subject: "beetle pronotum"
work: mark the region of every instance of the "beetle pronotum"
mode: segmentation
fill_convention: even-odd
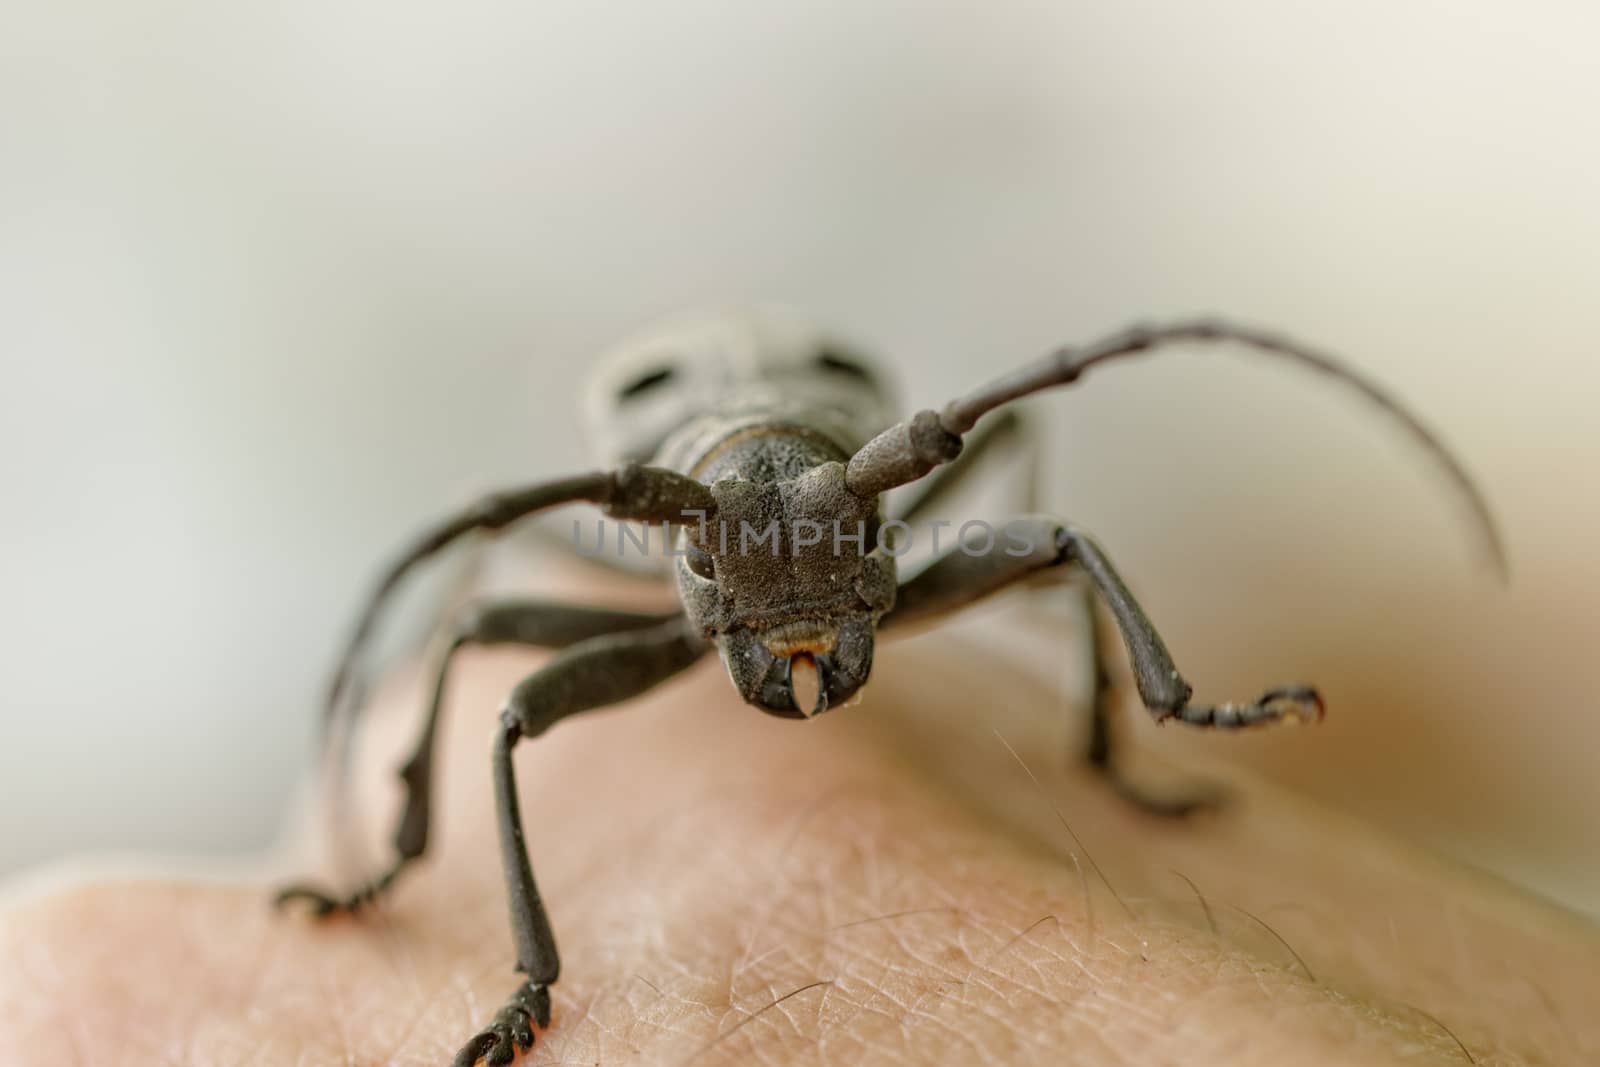
[[[1249,703],[1196,704],[1156,630],[1093,537],[1068,522],[1037,514],[1011,521],[1007,539],[951,548],[913,575],[898,577],[895,554],[877,538],[887,491],[929,478],[898,519],[912,522],[972,467],[955,459],[998,450],[1019,437],[1015,400],[1073,382],[1096,365],[1179,342],[1231,342],[1298,363],[1342,381],[1396,420],[1437,462],[1466,503],[1492,563],[1505,574],[1504,549],[1483,497],[1465,470],[1435,436],[1380,388],[1325,354],[1269,333],[1209,320],[1136,327],[1050,353],[935,410],[893,422],[888,396],[871,364],[790,319],[746,314],[674,322],[630,342],[598,369],[587,405],[608,469],[490,495],[424,533],[383,575],[348,642],[326,702],[330,721],[352,692],[358,662],[395,587],[419,564],[467,533],[498,530],[557,505],[587,501],[612,519],[675,524],[680,542],[671,567],[682,609],[668,614],[645,614],[545,600],[484,603],[455,621],[421,737],[401,773],[407,793],[391,867],[357,892],[338,897],[304,885],[285,889],[278,900],[307,900],[321,914],[357,909],[388,887],[428,843],[433,738],[450,658],[462,646],[508,642],[561,650],[508,695],[492,742],[493,783],[517,970],[527,977],[491,1022],[461,1048],[457,1067],[507,1064],[550,1020],[549,986],[558,978],[559,958],[524,845],[511,750],[570,715],[635,697],[717,649],[735,690],[744,701],[776,716],[806,718],[847,702],[869,679],[877,633],[945,615],[993,592],[1056,568],[1076,568],[1108,610],[1125,644],[1139,696],[1154,717],[1213,729],[1321,717],[1322,700],[1310,686],[1276,686]],[[1136,800],[1138,794],[1115,776],[1104,684],[1094,699],[1089,760]],[[796,669],[812,681],[804,700],[797,699]],[[753,550],[741,530],[771,531]],[[816,527],[862,535],[812,537]]]

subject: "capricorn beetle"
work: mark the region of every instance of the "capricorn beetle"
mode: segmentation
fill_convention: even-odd
[[[401,774],[407,790],[392,866],[357,892],[338,896],[305,885],[284,889],[278,900],[307,900],[318,914],[356,910],[387,888],[428,845],[432,744],[450,658],[466,645],[513,643],[561,650],[508,695],[492,739],[492,778],[516,967],[525,978],[491,1022],[460,1049],[457,1066],[508,1064],[551,1019],[550,987],[560,971],[555,940],[527,858],[512,757],[514,747],[569,716],[636,697],[716,650],[740,699],[774,716],[804,719],[848,703],[869,679],[877,635],[955,612],[982,597],[1059,567],[1081,574],[1081,595],[1099,598],[1121,634],[1139,696],[1154,718],[1221,730],[1323,715],[1322,699],[1308,685],[1275,686],[1251,702],[1196,704],[1157,631],[1092,535],[1067,521],[1036,514],[1017,519],[980,551],[961,543],[903,579],[887,526],[913,523],[985,453],[1016,447],[1022,426],[1015,402],[1043,390],[1074,383],[1094,366],[1177,343],[1229,342],[1300,364],[1342,382],[1394,419],[1432,456],[1466,504],[1489,557],[1503,576],[1506,556],[1484,498],[1461,464],[1428,429],[1377,385],[1326,354],[1270,333],[1207,319],[1136,327],[1050,353],[934,410],[896,421],[883,376],[869,361],[825,335],[782,315],[750,312],[677,320],[624,344],[597,368],[585,408],[605,469],[490,495],[428,530],[385,571],[358,619],[326,699],[329,722],[358,688],[358,663],[396,586],[421,563],[469,533],[498,531],[551,507],[586,501],[611,519],[670,525],[678,537],[670,566],[681,610],[653,615],[547,600],[479,604],[454,623],[421,735]],[[1103,683],[1093,703],[1089,761],[1136,801],[1139,793],[1117,777]],[[920,490],[897,516],[884,514],[885,493],[921,481]]]

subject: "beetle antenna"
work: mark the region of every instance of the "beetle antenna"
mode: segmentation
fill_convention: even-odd
[[[848,464],[847,483],[854,493],[873,495],[916,480],[960,454],[963,436],[987,413],[1036,392],[1073,383],[1093,366],[1179,342],[1234,342],[1296,363],[1342,382],[1397,422],[1418,445],[1436,461],[1450,486],[1465,505],[1486,557],[1501,582],[1509,581],[1509,563],[1503,539],[1483,493],[1465,467],[1437,435],[1380,386],[1329,354],[1272,333],[1210,319],[1195,319],[1160,325],[1138,325],[1081,346],[1064,346],[947,404],[941,412],[924,411],[883,432],[858,451]]]

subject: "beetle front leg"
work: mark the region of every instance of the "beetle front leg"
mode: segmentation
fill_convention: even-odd
[[[1251,726],[1288,718],[1321,719],[1323,702],[1312,688],[1297,685],[1271,689],[1254,703],[1190,704],[1192,690],[1177,669],[1157,631],[1098,545],[1082,531],[1053,518],[1038,516],[1014,520],[980,553],[968,545],[950,551],[901,584],[894,609],[883,618],[879,629],[891,630],[943,617],[989,595],[1066,565],[1074,565],[1088,578],[1113,617],[1126,645],[1141,700],[1158,722],[1173,718],[1197,727],[1226,728]],[[1122,777],[1113,755],[1110,717],[1112,696],[1094,596],[1086,591],[1094,688],[1088,760],[1127,798],[1155,814],[1179,814],[1216,802],[1215,793],[1178,802],[1152,797]]]
[[[1090,737],[1085,757],[1090,766],[1105,778],[1117,793],[1130,803],[1151,814],[1167,817],[1182,817],[1198,811],[1220,807],[1226,798],[1225,788],[1214,784],[1192,786],[1182,795],[1151,791],[1143,784],[1129,777],[1117,755],[1123,748],[1114,731],[1113,715],[1118,705],[1119,691],[1112,678],[1111,654],[1104,639],[1106,627],[1101,617],[1101,607],[1094,590],[1079,581],[1073,587],[1080,601],[1087,635],[1086,650],[1092,685],[1090,700]]]
[[[535,737],[566,716],[633,698],[692,664],[707,648],[681,619],[654,628],[595,638],[573,646],[516,687],[506,704],[494,735],[492,770],[501,861],[505,877],[517,971],[527,976],[490,1023],[460,1050],[454,1067],[471,1067],[481,1059],[491,1067],[510,1064],[517,1050],[532,1046],[535,1026],[547,1027],[550,1020],[549,986],[558,979],[560,964],[551,925],[534,879],[527,849],[511,754],[520,739]]]
[[[1158,632],[1097,543],[1083,531],[1064,523],[1055,530],[1054,542],[1060,553],[1059,562],[1076,564],[1090,578],[1115,620],[1129,654],[1138,691],[1146,707],[1159,723],[1173,718],[1191,725],[1215,728],[1250,727],[1292,718],[1304,721],[1320,721],[1325,711],[1322,699],[1313,687],[1297,684],[1274,687],[1249,703],[1190,704],[1192,689],[1176,667]]]

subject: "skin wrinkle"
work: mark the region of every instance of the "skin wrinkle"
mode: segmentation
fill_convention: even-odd
[[[975,978],[981,976],[979,984],[997,995],[1001,995],[999,982],[1010,980],[994,967],[995,961],[1004,956],[1015,946],[1025,940],[1030,933],[1040,925],[1048,921],[1055,921],[1059,928],[1059,919],[1050,913],[1013,936],[1000,947],[981,960],[976,961],[962,978],[952,983],[940,983],[940,985],[952,985],[956,989],[942,988],[928,991],[937,999],[942,999],[958,991],[964,998],[966,989]],[[912,1005],[914,1009],[920,1006],[920,1000]]]
[[[393,1059],[401,1049],[405,1048],[419,1028],[421,1021],[421,1016],[414,1016],[396,1037],[388,1053],[386,1058]],[[441,986],[437,993],[430,995],[419,995],[417,999],[422,1000],[431,1000],[441,996],[445,987]]]
[[[859,1003],[876,1011],[876,1004],[881,1000],[895,1006],[897,1011],[903,1012],[907,1003],[896,995],[897,989],[916,990],[920,996],[927,988],[929,980],[924,970],[916,966],[903,966],[891,960],[877,961],[864,954],[858,959],[865,969],[844,974],[838,982],[840,989],[856,996]],[[885,1010],[886,1014],[893,1018],[895,1013]]]
[[[894,960],[863,943],[867,939],[862,937],[846,942],[842,942],[832,937],[830,931],[823,935],[823,955],[830,963],[858,961],[881,967],[894,966]],[[892,932],[876,931],[890,935],[892,947],[907,955],[911,955],[915,947],[909,942]],[[920,961],[925,966],[938,966],[934,961]]]
[[[647,818],[641,826],[624,825],[626,836],[617,846],[632,855],[649,854],[642,844],[687,827],[694,827],[697,831],[732,803],[748,803],[751,794],[758,791],[757,783],[705,790],[685,803],[676,804],[671,810]],[[579,852],[577,862],[566,872],[559,887],[552,878],[549,893],[563,888],[574,895],[581,894],[581,887],[592,882],[614,863],[614,858],[602,853]]]
[[[963,1019],[971,1018],[976,1013],[1001,1025],[996,1027],[997,1032],[1004,1032],[1014,1041],[1045,1052],[1050,1051],[1040,1043],[1044,1035],[1031,1035],[1029,1027],[1013,1027],[1004,1021],[1013,1018],[1018,998],[1017,990],[1033,995],[1044,1002],[1048,1010],[1055,1012],[1064,1006],[1061,1001],[997,971],[990,971],[986,977],[992,976],[996,981],[982,983],[994,997],[974,1002],[969,995],[972,991],[971,981],[962,983],[959,992]],[[1016,987],[1010,992],[1000,989],[1001,981]]]
[[[642,1054],[645,1042],[652,1035],[660,1035],[666,1031],[649,1015],[648,1002],[642,1007],[635,1001],[633,983],[629,981],[613,992],[607,1003],[607,1019],[600,1021],[602,1034],[613,1033],[635,1056]],[[657,992],[653,998],[659,1002],[663,997]],[[640,1031],[646,1031],[641,1037]]]
[[[1055,920],[1057,933],[1073,951],[1073,956],[1069,957],[1053,950],[1046,944],[1040,943],[1035,946],[1050,956],[1055,962],[1065,965],[1077,964],[1081,967],[1081,951],[1066,934],[1065,928],[1057,916],[1050,916]]]
[[[802,833],[825,804],[843,796],[851,785],[846,784],[828,789],[823,795],[823,800],[809,807],[798,820],[770,868],[774,884],[764,898],[769,902],[764,912],[749,926],[741,951],[730,972],[730,987],[736,986],[737,976],[750,965],[755,943],[762,936],[770,933],[775,924],[774,915],[779,914],[782,900],[786,899],[787,875],[785,869],[788,853],[800,839]]]
[[[620,1001],[627,1003],[622,991],[616,991],[604,1001],[605,1012],[600,1012],[597,1005],[586,1014],[585,1019],[592,1022],[599,1032],[602,1042],[606,1036],[610,1036],[627,1048],[630,1054],[636,1056],[642,1052],[642,1048],[629,1037],[626,1029],[632,1026],[632,1019],[622,1019],[614,1022],[609,1018],[612,1014],[611,1009]]]
[[[995,986],[1005,981],[1015,987],[1010,996],[1014,1000],[1020,991],[1048,1004],[1057,1009],[1067,1009],[1077,998],[1069,986],[1065,993],[1056,990],[1050,980],[1052,964],[1062,962],[1062,957],[1041,941],[1035,942],[1025,937],[1026,947],[1049,958],[1043,959],[1019,955],[1014,959],[1011,967],[1004,971],[994,970]],[[1017,967],[1024,968],[1029,975],[1037,979],[1037,984],[1032,984],[1016,976],[1014,972]]]
[[[854,1011],[836,1010],[835,1024],[846,1031],[856,1015],[872,1013],[887,1018],[896,1017],[895,1013],[904,1010],[906,1003],[896,997],[896,988],[915,982],[919,972],[886,961],[872,974],[852,975],[837,984],[843,992],[852,996],[847,1005]]]
[[[831,968],[841,972],[834,986],[841,990],[852,990],[859,974],[845,973],[845,969],[836,967],[834,961],[838,949],[837,945],[830,945],[830,952],[826,954],[830,964],[824,969]],[[911,973],[905,969],[895,966],[887,961],[878,961],[863,952],[856,960],[876,966],[880,975],[889,971],[899,971],[899,973]],[[868,993],[883,989],[882,978],[875,982],[868,978],[866,982]]]
[[[985,977],[995,977],[995,979],[1002,979],[1002,981],[1007,981],[1016,982],[1015,978],[1009,974],[1003,974],[996,968],[992,968],[992,966],[987,966],[987,968],[980,968],[989,970],[989,976]],[[1273,977],[1277,977],[1277,973],[1266,968],[1250,968],[1259,980],[1260,978],[1269,974]],[[1136,1003],[1123,1003],[1122,1008],[1123,1008],[1122,1021],[1125,1021],[1126,1015],[1130,1009],[1136,1009]],[[1046,920],[1041,920],[1035,923],[1034,927],[1015,938],[1011,944],[1016,944],[1016,942],[1024,940],[1024,936]],[[1263,992],[1271,992],[1265,986]],[[1038,990],[1032,990],[1032,992],[1038,992]],[[1138,1014],[1135,1010],[1133,1014]],[[1045,917],[1049,919],[1054,917]]]
[[[421,974],[415,955],[406,939],[398,934],[386,911],[381,924],[385,947],[389,950],[388,958],[391,962],[397,959],[403,963],[403,970],[415,1000],[421,1002],[431,1000],[443,993],[444,986],[440,985],[433,993],[427,993],[421,979]],[[401,1031],[395,1037],[386,1058],[391,1059],[409,1043],[420,1022],[420,1016],[412,1016]]]
[[[872,834],[858,819],[847,819],[833,825],[848,832],[843,837],[846,847],[838,853],[839,867],[827,870],[814,878],[818,891],[813,892],[809,886],[807,896],[814,896],[825,915],[835,913],[840,896],[837,886],[853,886],[859,882],[865,883],[864,895],[869,899],[878,895],[873,888],[873,882],[883,883],[878,874],[877,854],[881,850],[871,847]],[[794,939],[814,936],[815,927],[806,922],[783,923],[783,932]],[[740,962],[739,973],[751,970],[774,953],[775,948],[752,958],[747,955],[751,942],[747,942],[746,957]],[[769,936],[777,932],[777,925],[772,922],[773,909],[769,909],[762,917],[758,929],[760,934]],[[841,947],[825,935],[822,945],[823,958],[834,961]],[[781,899],[781,893],[774,892],[773,899]],[[856,876],[846,876],[847,871],[856,872]],[[792,845],[792,840],[785,848],[785,854]],[[827,885],[832,890],[822,890]]]
[[[877,957],[868,949],[862,948],[854,959],[873,968],[880,975],[893,974],[908,986],[925,988],[929,983],[954,979],[950,972],[937,961],[918,954],[917,946],[897,940],[893,946],[901,956],[909,960],[910,965],[902,965],[886,952]],[[898,1004],[893,991],[881,977],[867,983],[866,993],[869,999],[882,996]],[[841,983],[842,988],[853,988],[853,983]],[[946,977],[933,977],[930,971]]]

